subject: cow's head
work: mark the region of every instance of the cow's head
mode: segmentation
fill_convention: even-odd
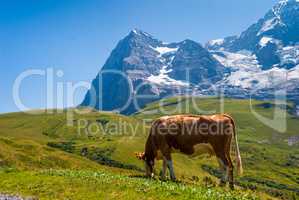
[[[145,165],[145,169],[146,173],[147,176],[152,177],[154,176],[154,159],[152,159],[147,156],[146,156],[145,152],[136,152],[135,155],[138,159],[144,161]]]
[[[143,152],[135,152],[135,156],[140,160],[145,160],[145,153]]]

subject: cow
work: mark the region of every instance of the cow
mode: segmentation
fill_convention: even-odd
[[[243,171],[240,153],[237,139],[235,123],[232,117],[226,114],[218,114],[209,116],[199,115],[177,115],[160,117],[153,122],[145,146],[145,152],[135,154],[137,158],[144,161],[146,175],[150,177],[154,177],[154,170],[155,160],[163,160],[163,164],[161,178],[165,180],[166,169],[168,168],[171,180],[177,180],[173,168],[172,153],[181,153],[193,157],[205,153],[216,156],[223,175],[220,180],[220,185],[225,186],[228,178],[230,189],[234,189],[233,170],[233,166],[230,154],[231,144],[232,138],[234,137],[236,156],[236,161],[238,174],[242,174]]]

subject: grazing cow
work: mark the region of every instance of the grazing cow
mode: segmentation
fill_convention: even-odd
[[[155,160],[163,160],[162,177],[164,180],[167,167],[169,170],[171,179],[176,180],[171,154],[177,152],[185,154],[194,157],[203,153],[208,153],[216,156],[221,169],[221,170],[227,174],[221,178],[220,185],[225,185],[228,177],[229,184],[232,189],[234,188],[233,175],[233,166],[230,154],[231,143],[232,137],[234,137],[236,149],[236,157],[238,173],[243,173],[240,153],[238,145],[234,119],[230,116],[225,114],[220,114],[216,115],[205,116],[197,115],[183,115],[165,116],[158,119],[153,122],[150,131],[145,147],[145,152],[141,153],[136,153],[137,158],[145,161],[146,176],[154,176],[154,168]]]

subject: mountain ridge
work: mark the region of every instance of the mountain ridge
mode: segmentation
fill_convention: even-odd
[[[184,93],[195,85],[199,85],[203,82],[207,82],[214,83],[220,80],[224,72],[225,68],[221,63],[212,56],[212,54],[200,44],[192,40],[188,39],[181,42],[165,43],[142,31],[134,29],[123,39],[119,41],[115,48],[110,55],[100,72],[92,82],[92,89],[89,90],[81,106],[89,106],[91,101],[93,104],[91,107],[101,110],[116,110],[124,114],[129,114],[137,111],[136,102],[132,99],[132,94],[137,95],[152,95],[151,99],[142,99],[137,101],[138,107],[142,108],[147,103],[173,94]]]

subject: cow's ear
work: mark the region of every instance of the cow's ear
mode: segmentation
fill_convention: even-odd
[[[145,153],[143,152],[135,152],[135,156],[140,160],[145,160]]]

